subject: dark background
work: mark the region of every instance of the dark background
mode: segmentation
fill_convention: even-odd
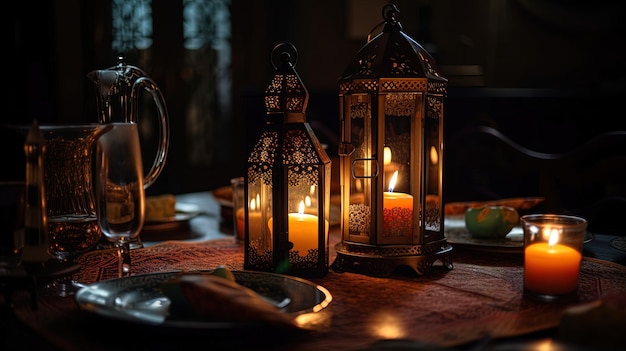
[[[394,2],[399,8],[404,31],[423,45],[435,58],[442,72],[450,80],[445,109],[445,138],[451,142],[445,149],[444,197],[446,201],[474,200],[505,196],[526,196],[545,195],[534,178],[541,170],[528,173],[520,180],[506,162],[499,163],[503,156],[494,148],[469,153],[478,140],[462,137],[464,130],[478,126],[492,126],[523,147],[545,153],[565,153],[607,132],[626,130],[626,118],[623,111],[626,77],[626,7],[622,1],[512,0],[492,1],[400,0]],[[180,27],[181,1],[152,1],[154,33],[150,74],[163,90],[171,119],[172,139],[166,169],[148,193],[179,193],[208,190],[227,185],[230,178],[243,174],[247,154],[264,121],[263,93],[273,72],[269,61],[271,49],[279,41],[290,41],[297,47],[299,56],[296,69],[311,94],[306,115],[321,141],[329,145],[329,156],[336,160],[336,146],[339,136],[338,101],[338,80],[347,64],[366,41],[368,32],[382,21],[381,10],[388,1],[368,0],[341,1],[329,0],[231,0],[232,85],[233,107],[231,124],[217,133],[230,136],[228,142],[218,145],[230,156],[215,159],[212,164],[200,166],[188,164],[182,131],[185,127],[184,86],[181,78]],[[109,0],[37,0],[13,3],[15,10],[2,12],[4,65],[3,123],[28,123],[35,118],[43,122],[69,121],[94,122],[96,118],[92,85],[84,76],[91,70],[109,67],[116,61],[110,49]],[[465,167],[482,164],[491,157],[490,166],[505,168],[496,179],[476,180]],[[479,192],[477,181],[494,186],[491,193]],[[624,195],[622,182],[617,185],[619,195]]]

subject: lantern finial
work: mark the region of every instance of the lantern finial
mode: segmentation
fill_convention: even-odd
[[[382,11],[383,17],[386,23],[386,27],[385,30],[391,30],[392,28],[396,30],[403,30],[401,23],[399,21],[399,16],[398,16],[400,12],[394,4],[388,4],[384,6]]]
[[[299,76],[295,70],[295,66],[297,61],[297,50],[290,42],[280,42],[274,46],[271,56],[271,63],[275,70],[273,77],[265,92],[265,103],[268,114],[303,114],[307,108],[308,100],[308,92]]]

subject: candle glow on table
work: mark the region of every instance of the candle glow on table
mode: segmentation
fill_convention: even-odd
[[[524,287],[531,292],[539,294],[552,295],[563,295],[571,293],[577,290],[580,265],[582,257],[581,253],[571,247],[559,243],[559,233],[557,228],[551,228],[547,227],[545,232],[549,234],[549,242],[531,244],[525,248],[524,265]]]
[[[412,236],[413,205],[413,196],[405,193],[393,192],[393,190],[396,184],[398,175],[398,171],[395,171],[391,179],[389,186],[389,191],[383,193],[383,220],[384,236]]]

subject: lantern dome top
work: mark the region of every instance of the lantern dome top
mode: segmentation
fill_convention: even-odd
[[[368,35],[368,41],[357,53],[352,61],[345,70],[340,80],[391,78],[425,78],[447,82],[445,78],[440,75],[435,60],[420,44],[403,32],[402,26],[398,19],[399,10],[392,4],[388,4],[383,7],[382,13],[384,21],[372,30],[384,24],[383,31],[370,40]]]
[[[309,94],[307,90],[295,69],[297,58],[297,51],[294,45],[288,42],[279,42],[274,46],[271,56],[271,63],[275,70],[274,74],[269,85],[265,91],[265,103],[268,114],[273,114],[278,113],[283,114],[304,114],[308,103]]]

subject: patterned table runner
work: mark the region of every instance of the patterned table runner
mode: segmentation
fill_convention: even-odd
[[[515,336],[558,326],[562,311],[570,306],[596,300],[608,294],[626,293],[626,266],[594,259],[583,259],[577,300],[567,303],[544,303],[523,296],[523,277],[522,256],[514,254],[490,254],[455,251],[453,258],[454,270],[436,267],[431,274],[420,276],[408,270],[384,278],[368,276],[349,272],[341,273],[330,272],[323,278],[310,279],[329,290],[333,298],[328,310],[332,315],[332,324],[329,330],[306,340],[272,341],[270,349],[363,349],[382,339],[410,339],[425,343],[448,347],[466,344],[489,335],[494,338]],[[198,243],[170,242],[132,251],[134,275],[159,271],[211,269],[223,263],[235,271],[243,268],[243,246],[228,239]],[[63,348],[92,350],[115,348],[115,340],[99,340],[97,348],[94,344],[92,328],[85,327],[95,318],[87,311],[80,311],[73,301],[44,300],[37,311],[20,309],[17,316],[42,335]],[[97,251],[85,255],[80,259],[83,269],[73,276],[77,281],[88,283],[116,277],[117,259],[115,251]],[[159,339],[159,333],[149,333],[150,337],[139,344],[151,348],[166,348],[181,340]],[[109,329],[100,331],[102,338],[113,337]],[[86,329],[80,334],[76,328]],[[334,255],[331,249],[331,264]]]

